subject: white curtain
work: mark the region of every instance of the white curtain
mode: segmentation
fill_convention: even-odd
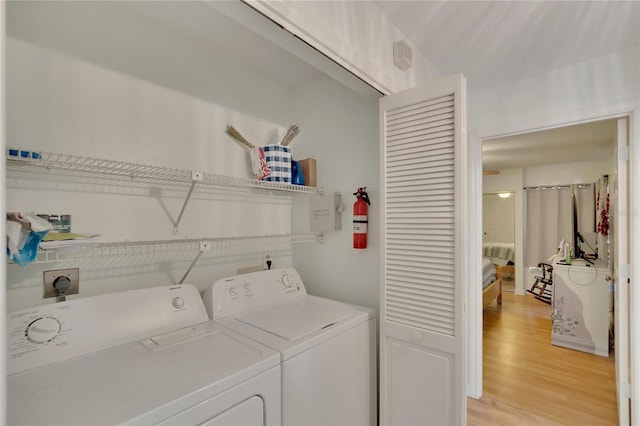
[[[571,194],[575,196],[577,208],[578,230],[591,244],[595,246],[596,214],[595,202],[596,198],[594,184],[579,184],[574,185],[533,188],[528,188],[526,192],[527,196],[525,248],[525,266],[535,266],[541,262],[547,262],[550,257],[558,251],[561,239],[573,245],[573,205]],[[582,243],[581,248],[587,252],[591,252],[590,248]]]
[[[557,253],[559,243],[563,238],[570,243],[572,239],[572,211],[571,188],[567,187],[550,187],[530,188],[526,189],[526,207],[525,262],[525,267],[534,266],[541,262],[548,262],[549,257]]]

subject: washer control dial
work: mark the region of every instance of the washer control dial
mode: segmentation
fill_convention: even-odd
[[[56,318],[50,317],[41,317],[28,324],[25,334],[28,340],[34,343],[41,344],[46,343],[56,338],[60,334],[61,328],[61,324]]]
[[[184,300],[183,298],[178,296],[178,297],[173,298],[172,303],[173,307],[177,309],[180,309],[184,307]]]

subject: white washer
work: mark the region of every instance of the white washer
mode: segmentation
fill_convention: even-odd
[[[209,320],[198,290],[191,285],[177,285],[124,292],[73,300],[15,312],[8,315],[8,333],[7,422],[12,425],[195,424],[218,425],[276,425],[281,423],[281,398],[279,357],[277,352],[221,327]]]
[[[374,310],[309,295],[298,273],[293,269],[278,269],[241,275],[217,281],[212,287],[205,290],[204,299],[210,316],[218,323],[280,352],[282,365],[282,421],[284,425],[375,425],[377,421],[376,336]]]

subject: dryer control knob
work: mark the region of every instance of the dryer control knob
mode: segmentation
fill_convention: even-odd
[[[184,299],[181,297],[175,297],[172,301],[173,308],[180,309],[184,307]]]
[[[43,344],[55,339],[59,334],[61,330],[61,324],[56,318],[50,317],[42,317],[35,320],[28,325],[25,334],[28,340],[34,343]]]

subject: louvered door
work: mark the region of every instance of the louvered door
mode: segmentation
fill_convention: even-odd
[[[380,324],[380,382],[380,418],[383,425],[438,425],[463,424],[466,419],[464,380],[463,258],[462,253],[464,244],[463,187],[465,181],[464,78],[457,74],[427,86],[384,97],[380,102],[382,189],[382,254]]]

